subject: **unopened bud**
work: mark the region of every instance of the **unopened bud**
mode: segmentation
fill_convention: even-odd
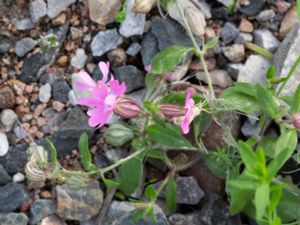
[[[205,18],[203,14],[200,10],[195,7],[189,7],[184,10],[189,26],[190,26],[193,33],[198,36],[202,36],[205,34],[205,30],[206,24]]]
[[[139,104],[134,100],[126,96],[122,95],[117,100],[116,106],[114,110],[114,113],[124,118],[129,119],[136,117],[141,113],[141,108]]]
[[[107,142],[116,147],[121,146],[132,139],[134,136],[134,134],[132,130],[127,126],[121,123],[114,123],[116,124],[112,124],[106,131],[104,135],[107,141]]]
[[[293,117],[293,125],[296,129],[300,129],[300,113],[296,113]]]
[[[147,13],[151,10],[154,5],[156,1],[157,0],[135,0],[134,12],[137,13]]]
[[[160,109],[162,113],[164,116],[169,118],[176,117],[184,116],[185,115],[185,111],[183,107],[173,104],[162,104],[161,106],[160,104]]]

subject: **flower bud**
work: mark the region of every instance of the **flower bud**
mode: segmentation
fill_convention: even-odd
[[[156,1],[157,0],[135,0],[134,12],[137,13],[148,13],[152,8]]]
[[[185,111],[183,107],[173,104],[162,104],[161,106],[160,104],[160,109],[162,113],[164,116],[169,118],[176,117],[184,116],[185,115]]]
[[[121,123],[114,123],[116,124],[112,124],[106,131],[104,135],[107,141],[107,142],[116,147],[121,146],[132,139],[134,136],[134,134],[132,130],[127,126]]]
[[[140,114],[141,110],[141,108],[139,104],[134,100],[124,95],[118,97],[115,108],[114,109],[114,113],[124,118],[129,119],[136,117]]]
[[[300,129],[300,112],[298,113],[296,113],[293,117],[293,125],[296,129]]]

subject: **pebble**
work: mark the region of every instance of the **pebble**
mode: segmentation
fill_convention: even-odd
[[[253,41],[253,37],[252,34],[248,33],[241,33],[243,32],[239,33],[237,37],[235,38],[234,43],[238,44],[242,44],[245,45],[243,44],[251,42]]]
[[[293,7],[286,13],[281,23],[279,31],[280,36],[284,37],[285,36],[286,36],[289,31],[297,24],[299,24],[299,19],[297,15],[297,12],[295,7]]]
[[[0,163],[0,186],[4,185],[10,182],[12,179],[2,165]]]
[[[115,17],[117,13],[121,8],[122,4],[120,0],[90,0],[88,1],[89,7],[89,12],[90,18],[92,21],[97,23],[101,25],[106,25],[115,21]]]
[[[71,27],[70,29],[72,40],[78,39],[82,38],[83,34],[83,31],[82,30],[75,27]]]
[[[240,44],[233,44],[233,45],[225,47],[222,48],[222,51],[226,58],[230,60],[231,62],[238,63],[242,61],[244,59],[245,55],[245,49],[244,45]]]
[[[30,208],[30,224],[35,225],[35,224],[39,224],[40,221],[46,217],[54,214],[56,209],[55,204],[52,200],[39,199],[35,201],[34,201]]]
[[[227,72],[228,71],[217,69],[210,71],[210,75],[212,80],[213,85],[215,85],[219,87],[224,89],[233,85],[233,82],[231,78]],[[205,74],[203,73],[205,72],[198,72],[196,76],[199,80],[204,82],[207,83]]]
[[[56,17],[69,6],[73,3],[77,1],[75,0],[48,0],[48,9],[47,13],[48,17],[52,19]]]
[[[65,106],[66,105],[58,101],[53,101],[52,104],[53,110],[54,108],[57,112],[61,112],[64,108]]]
[[[67,17],[65,13],[61,13],[61,14],[52,20],[52,24],[55,25],[61,25],[65,24],[65,23],[67,19]]]
[[[253,16],[260,12],[263,8],[266,2],[266,0],[249,0],[249,4],[245,5],[242,5],[239,9],[240,12],[248,16]]]
[[[50,84],[49,83],[45,83],[47,84],[42,85],[39,90],[39,101],[43,103],[47,103],[50,100],[51,96],[51,89],[52,89]]]
[[[5,53],[9,51],[13,46],[13,42],[12,41],[8,36],[4,35],[0,35],[0,53]]]
[[[73,220],[77,220],[81,221],[90,219],[98,214],[103,202],[103,193],[99,186],[99,182],[97,181],[93,181],[85,187],[78,190],[73,190],[69,188],[66,184],[61,186],[56,186],[57,200],[57,213],[61,216],[66,219]]]
[[[109,51],[107,54],[108,61],[110,62],[112,67],[116,67],[125,65],[127,60],[127,56],[123,48],[116,48],[116,49]]]
[[[61,102],[65,104],[68,100],[68,94],[71,89],[70,88],[68,84],[65,80],[61,79],[56,79],[52,85],[52,93],[53,99]]]
[[[124,149],[108,149],[110,150],[106,150],[104,154],[105,154],[105,156],[110,162],[115,163],[121,159],[125,157],[126,157],[127,154],[125,150],[124,152]]]
[[[221,35],[222,39],[225,44],[229,44],[231,42],[238,36],[239,32],[239,31],[234,24],[230,22],[226,22],[222,30],[222,34]]]
[[[40,225],[66,225],[66,224],[63,219],[57,216],[58,215],[53,215],[51,216],[46,217],[41,221]]]
[[[35,25],[31,19],[29,18],[24,18],[26,19],[17,20],[14,24],[15,28],[18,30],[22,31],[34,28],[35,26]]]
[[[192,0],[192,1],[203,13],[206,19],[210,19],[212,17],[211,12],[211,8],[209,4],[204,0],[199,1],[195,0]]]
[[[141,45],[139,43],[135,42],[131,44],[126,51],[126,55],[127,54],[131,56],[136,56],[139,52],[141,49]]]
[[[0,214],[0,224],[3,225],[27,225],[28,223],[28,217],[23,213],[10,213],[6,214]]]
[[[8,151],[9,147],[9,144],[6,134],[0,131],[0,157],[2,157],[6,155]]]
[[[85,65],[88,58],[88,56],[86,54],[84,49],[83,48],[79,48],[76,50],[75,57],[74,55],[71,59],[71,65],[76,68],[79,69],[83,68]]]
[[[22,139],[26,138],[27,135],[26,132],[23,130],[24,129],[19,126],[15,126],[13,130],[15,135],[20,139]]]
[[[116,29],[109,29],[111,30],[101,31],[93,38],[91,45],[91,47],[92,53],[94,57],[97,56],[101,56],[105,53],[111,50],[116,48],[123,42],[123,38],[119,35]]]
[[[31,16],[31,20],[35,23],[39,22],[39,21],[42,17],[46,16],[47,12],[47,6],[44,0],[34,0],[34,1],[30,3],[29,10]]]
[[[5,109],[1,112],[0,117],[1,123],[5,126],[11,128],[14,124],[15,122],[18,118],[17,114],[12,110],[10,109]]]
[[[258,128],[258,124],[252,124],[247,118],[241,128],[241,131],[243,135],[247,137],[252,137],[250,136],[254,135]]]
[[[77,101],[76,95],[74,90],[70,90],[68,94],[68,99],[70,103],[74,106],[76,105]]]
[[[19,41],[16,44],[16,52],[17,56],[22,57],[28,53],[30,51],[37,45],[37,41],[36,41],[31,38],[30,38],[26,37],[28,38],[23,38]]]
[[[150,65],[152,60],[159,51],[158,44],[158,40],[157,42],[155,35],[151,32],[149,32],[143,37],[141,50],[140,52],[142,56],[143,65],[145,66]]]
[[[255,44],[256,44],[267,50],[271,52],[275,52],[277,49],[280,43],[278,40],[270,30],[264,29],[258,29],[254,31],[254,38]]]
[[[270,20],[274,19],[275,15],[276,15],[274,11],[275,10],[269,9],[261,11],[256,17],[256,20],[260,22],[272,21]]]
[[[57,61],[57,63],[61,66],[65,66],[68,62],[69,59],[68,56],[64,55],[62,56],[60,56]]]
[[[254,28],[253,24],[248,20],[244,18],[242,18],[240,22],[239,29],[242,32],[250,33],[253,32]]]
[[[136,13],[134,12],[135,0],[127,0],[126,3],[126,17],[124,21],[123,20],[120,26],[119,31],[122,36],[127,38],[133,36],[138,35],[142,35],[144,31],[145,23],[146,19],[146,15],[143,13]]]
[[[237,80],[238,78],[239,70],[240,72],[241,68],[243,68],[243,66],[245,65],[241,64],[230,63],[229,65],[228,63],[226,69],[231,78],[234,78],[232,79]]]
[[[22,183],[25,179],[25,175],[20,172],[16,173],[13,177],[13,182],[18,183]]]
[[[285,1],[278,0],[277,2],[276,0],[276,4],[275,2],[277,9],[277,11],[282,14],[285,13],[290,7],[291,5],[292,4]]]

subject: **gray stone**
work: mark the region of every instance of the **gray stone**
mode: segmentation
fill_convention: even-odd
[[[117,12],[121,9],[122,5],[121,1],[119,0],[104,0],[106,1],[100,0],[89,0],[88,2],[89,6],[89,10],[90,18],[93,21],[102,25],[106,25],[112,22],[114,22]]]
[[[3,157],[0,157],[0,164],[2,164],[2,165],[9,174],[14,174],[18,172],[23,172],[25,167],[26,162],[27,164],[27,160],[26,149],[27,151],[28,144],[20,144],[22,145],[18,145],[10,147],[7,154]]]
[[[12,179],[7,172],[0,163],[0,186],[3,185],[4,185],[11,181]]]
[[[199,220],[199,215],[197,213],[183,214],[176,214],[178,213],[171,215],[169,218],[170,225],[202,225],[202,224]]]
[[[257,14],[257,13],[261,11],[264,6],[266,2],[266,0],[249,0],[250,4],[249,5],[241,6],[239,9],[240,12],[248,16],[253,16]]]
[[[119,31],[121,35],[127,38],[133,36],[138,35],[142,35],[144,31],[144,29],[146,17],[145,13],[136,13],[134,12],[135,0],[127,0],[126,3],[126,16],[125,20],[121,23]]]
[[[244,45],[240,44],[233,44],[233,45],[225,47],[222,48],[222,51],[226,58],[230,60],[232,62],[237,63],[241,62],[244,58],[245,54],[245,49]]]
[[[31,29],[35,27],[35,25],[31,19],[29,18],[24,18],[26,19],[18,20],[14,23],[14,25],[17,30],[22,30],[20,31]]]
[[[80,48],[76,50],[75,56],[72,57],[71,61],[71,65],[78,69],[80,69],[84,67],[88,58],[86,54],[85,55],[85,50],[81,48]]]
[[[275,10],[269,9],[265,10],[264,10],[259,13],[256,17],[256,20],[261,22],[272,21],[270,20],[274,19],[275,15],[276,15],[274,11]]]
[[[223,4],[224,6],[229,7],[233,4],[233,1],[231,0],[216,0],[219,2]]]
[[[123,150],[125,149],[108,149],[110,150],[106,150],[104,154],[105,156],[110,162],[115,163],[121,159],[125,157],[126,157],[127,153],[127,152]]]
[[[57,200],[57,213],[61,216],[66,219],[73,220],[80,220],[78,221],[88,220],[97,215],[102,206],[103,200],[103,193],[99,185],[99,181],[92,181],[88,186],[84,187],[79,190],[73,190],[69,188],[66,184],[62,186],[56,186]]]
[[[75,0],[48,0],[48,8],[47,15],[52,19],[56,17],[69,6],[73,3],[77,1]]]
[[[40,18],[46,16],[47,12],[47,6],[44,0],[34,0],[34,1],[30,3],[29,11],[31,16],[32,21],[35,23],[39,22]]]
[[[229,44],[231,42],[238,36],[239,32],[239,31],[236,26],[232,23],[230,22],[226,22],[222,30],[222,34],[221,35],[222,39],[225,44]]]
[[[254,31],[254,38],[255,44],[256,44],[269,51],[272,52],[276,51],[280,43],[271,31],[266,29],[258,29]]]
[[[215,85],[219,87],[224,89],[228,87],[232,86],[233,82],[231,78],[227,72],[228,71],[217,69],[210,71],[210,74],[213,85]],[[204,72],[198,72],[196,75],[196,76],[199,80],[204,82],[207,83],[206,77]]]
[[[253,35],[248,33],[241,33],[243,32],[239,33],[237,37],[234,39],[234,43],[238,44],[242,44],[249,43],[253,41]]]
[[[20,172],[16,173],[13,177],[13,182],[18,183],[22,183],[25,179],[25,175],[23,173]]]
[[[25,139],[23,138],[27,137],[27,135],[23,128],[22,128],[18,125],[16,126],[15,126],[13,130],[15,135],[19,138],[21,139]]]
[[[112,30],[101,31],[94,37],[92,42],[91,44],[91,48],[93,56],[101,56],[105,53],[111,50],[116,48],[123,42],[123,38],[119,35],[116,29],[110,29]]]
[[[68,22],[51,32],[57,36],[58,43],[58,46],[54,48],[49,48],[43,53],[35,54],[28,58],[27,57],[24,59],[24,63],[22,68],[22,72],[20,76],[19,77],[20,80],[26,83],[36,82],[45,71],[54,63],[58,53],[65,39],[66,34],[68,31],[69,26],[69,22]]]
[[[129,93],[136,90],[144,87],[145,85],[145,79],[144,72],[140,70],[136,67],[132,65],[128,65],[119,67],[113,69],[113,73],[114,73],[116,79],[117,79],[121,82],[125,82],[126,86],[126,93]]]
[[[42,219],[55,213],[56,209],[55,204],[52,200],[39,199],[35,201],[34,201],[30,208],[30,224],[34,225],[39,223]]]
[[[14,124],[18,117],[16,113],[13,110],[9,109],[5,109],[1,112],[0,117],[1,123],[5,126],[11,128]]]
[[[238,75],[240,71],[243,67],[245,65],[241,64],[237,64],[231,63],[229,65],[228,63],[226,69],[228,73],[231,77],[232,78],[235,80],[239,79],[238,78]]]
[[[39,101],[45,103],[46,103],[50,100],[51,96],[51,85],[49,83],[45,83],[47,84],[42,85],[39,90]]]
[[[0,205],[0,213],[7,213],[12,212],[20,206],[26,201],[28,200],[28,196],[21,185],[16,183],[11,182],[2,187],[0,187],[0,200],[1,198]]]
[[[211,8],[209,4],[204,0],[191,0],[203,13],[206,19],[210,19],[212,15],[211,14]]]
[[[9,147],[9,144],[6,134],[0,131],[0,157],[2,157],[6,155],[8,151]]]
[[[292,67],[300,53],[300,25],[297,25],[290,31],[278,48],[274,56],[274,61],[273,61],[275,68],[276,74],[279,74],[281,78],[282,77],[286,76]],[[299,65],[287,83],[281,94],[284,95],[289,95],[293,96],[295,91],[297,88],[300,82],[300,68]]]
[[[145,66],[150,65],[152,60],[159,51],[158,44],[158,42],[155,36],[152,32],[148,32],[144,37],[142,41],[142,45],[141,52],[143,64]]]
[[[22,57],[25,55],[34,48],[37,44],[37,42],[31,38],[22,38],[21,40],[16,43],[16,52],[17,56]]]
[[[126,55],[127,54],[131,56],[136,56],[139,52],[141,49],[141,45],[139,43],[135,42],[131,44],[126,51]]]
[[[244,66],[240,71],[238,77],[238,82],[245,82],[256,83],[261,82],[265,83],[265,76],[268,69],[271,64],[268,60],[263,57],[259,55],[250,55],[247,60]]]
[[[53,99],[59,101],[63,103],[67,103],[68,99],[68,96],[69,92],[71,89],[67,82],[61,78],[56,80],[55,80],[52,86],[52,93]]]
[[[8,36],[4,35],[0,35],[0,54],[2,54],[7,52],[13,47],[13,43],[11,39]]]
[[[28,223],[28,217],[23,213],[11,213],[7,214],[0,214],[0,224],[3,225],[27,225]]]
[[[256,132],[258,128],[258,124],[252,124],[247,118],[241,128],[241,130],[242,134],[247,137],[251,137]]]

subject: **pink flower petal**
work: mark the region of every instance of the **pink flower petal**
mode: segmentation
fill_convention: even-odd
[[[152,67],[150,63],[148,66],[147,64],[144,68],[145,71],[149,73],[152,69]]]
[[[191,89],[190,88],[187,92],[187,94],[185,100],[185,115],[183,120],[181,124],[181,128],[183,133],[186,134],[189,132],[189,126],[192,121],[194,101],[192,98],[193,93]]]
[[[123,83],[120,85],[118,80],[112,80],[114,81],[110,81],[109,84],[111,89],[111,93],[117,96],[119,96],[125,93],[126,89],[126,85]]]
[[[82,72],[79,72],[80,77],[83,79],[83,82],[79,82],[85,84],[87,86],[92,87],[96,87],[97,83],[91,78],[89,74],[84,71],[80,71]]]

